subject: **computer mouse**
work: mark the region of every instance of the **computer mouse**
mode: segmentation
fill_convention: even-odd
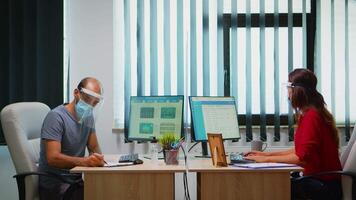
[[[143,164],[143,161],[141,159],[137,159],[135,160],[134,160],[133,164],[136,164],[134,165],[139,164]]]

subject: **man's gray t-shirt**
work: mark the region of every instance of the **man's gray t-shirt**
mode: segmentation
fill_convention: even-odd
[[[49,112],[44,120],[41,132],[41,147],[39,165],[39,171],[50,172],[57,174],[68,174],[70,170],[56,168],[49,166],[47,161],[46,154],[46,150],[44,140],[53,140],[57,141],[61,143],[61,153],[70,156],[80,157],[84,157],[85,153],[85,149],[87,145],[89,134],[95,133],[95,130],[93,120],[86,120],[85,123],[78,123],[74,116],[71,115],[64,105],[60,105]],[[40,181],[41,186],[50,187],[55,187],[59,182],[52,178],[41,176]]]

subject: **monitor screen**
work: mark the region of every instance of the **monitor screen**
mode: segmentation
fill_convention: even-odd
[[[183,108],[184,96],[132,96],[130,100],[130,106],[128,134],[128,140],[146,141],[151,140],[155,137],[155,138],[159,139],[163,134],[168,133],[173,133],[179,137],[183,136]]]
[[[236,105],[234,97],[189,97],[191,114],[192,124],[192,139],[195,141],[208,141],[207,133],[221,133],[224,140],[232,139],[236,139],[240,138]]]

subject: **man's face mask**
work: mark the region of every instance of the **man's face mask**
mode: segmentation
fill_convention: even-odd
[[[90,105],[84,102],[84,101],[80,99],[75,106],[76,113],[79,123],[81,123],[88,117],[92,115],[93,108],[94,107]]]
[[[101,95],[90,90],[83,88],[81,88],[80,91],[80,97],[78,102],[76,103],[75,108],[76,113],[77,117],[79,123],[81,123],[87,118],[93,116],[94,109],[98,111],[97,107],[101,108],[102,101],[103,99]]]

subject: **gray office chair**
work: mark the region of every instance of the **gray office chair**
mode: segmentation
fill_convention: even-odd
[[[6,106],[1,112],[1,122],[6,142],[17,173],[14,177],[17,181],[19,196],[19,200],[26,200],[39,199],[38,186],[38,175],[46,176],[50,176],[71,184],[71,186],[67,191],[65,198],[69,198],[73,189],[75,186],[76,182],[69,182],[62,177],[54,174],[50,174],[42,172],[38,172],[38,166],[40,147],[40,141],[41,129],[43,121],[50,109],[47,105],[37,102],[23,102],[21,103],[16,103]]]
[[[311,178],[319,177],[324,175],[333,174],[338,174],[342,175],[342,181],[343,199],[345,200],[349,200],[356,199],[356,145],[355,141],[356,137],[356,127],[354,127],[353,133],[344,152],[342,154],[341,159],[340,159],[342,164],[343,170],[341,171],[335,171],[323,172],[307,176],[300,177],[292,179],[292,181],[302,181]]]
[[[340,160],[343,167],[344,167],[345,164],[350,152],[352,147],[355,142],[356,138],[356,123],[353,130],[353,132],[350,139],[349,140],[348,144],[343,152],[342,152]]]

